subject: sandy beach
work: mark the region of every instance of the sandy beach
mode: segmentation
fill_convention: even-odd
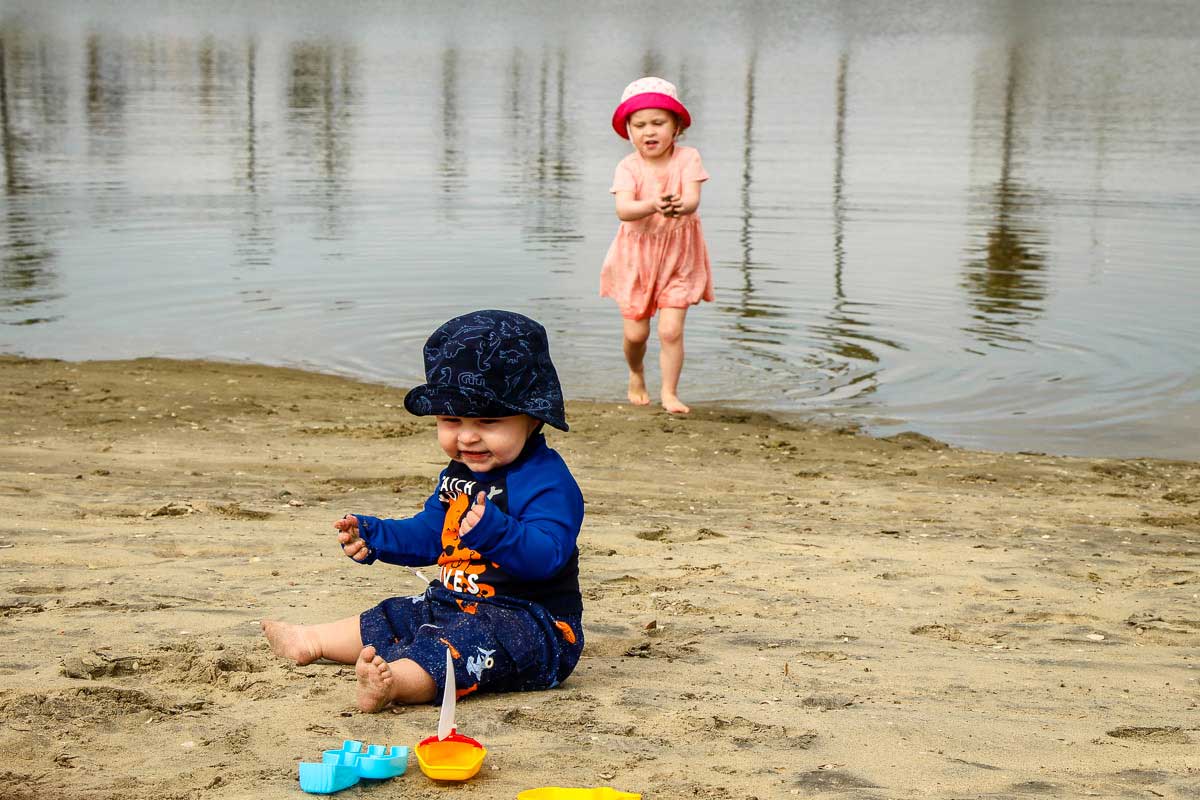
[[[340,797],[510,797],[535,786],[612,786],[651,798],[928,797],[1200,797],[1200,566],[1200,463],[963,451],[912,433],[876,440],[857,431],[784,423],[759,414],[700,407],[687,419],[629,405],[568,404],[572,432],[549,434],[585,491],[587,515],[580,541],[587,647],[575,675],[554,691],[466,698],[458,707],[458,728],[490,748],[481,773],[466,785],[434,785],[412,763],[404,777],[348,789]],[[444,460],[427,421],[403,412],[403,390],[287,369],[164,360],[77,363],[0,358],[0,798],[298,798],[297,766],[348,739],[411,746],[437,729],[436,706],[406,707],[365,716],[354,709],[354,668],[322,662],[299,668],[273,657],[258,627],[262,618],[315,623],[357,613],[385,597],[418,593],[422,582],[402,567],[356,565],[339,553],[331,523],[347,511],[402,517],[418,510]]]

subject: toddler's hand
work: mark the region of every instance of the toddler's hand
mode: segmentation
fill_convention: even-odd
[[[357,561],[363,561],[369,556],[369,549],[364,541],[359,536],[359,523],[356,517],[352,515],[347,515],[333,524],[338,531],[338,540],[345,554]]]
[[[482,518],[485,510],[486,502],[486,496],[484,492],[480,491],[459,526],[459,537],[467,535],[479,522]]]
[[[668,194],[662,196],[656,204],[656,210],[660,213],[667,217],[673,217],[678,215],[679,201],[679,196],[672,194]]]

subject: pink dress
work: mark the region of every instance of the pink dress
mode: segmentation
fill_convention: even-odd
[[[655,213],[638,220],[622,222],[605,258],[601,273],[600,294],[616,301],[624,318],[635,320],[648,319],[660,308],[686,308],[703,300],[714,300],[711,266],[699,217],[696,213],[672,218]],[[708,180],[697,149],[676,144],[665,173],[656,179],[638,152],[631,153],[618,164],[610,192],[633,191],[637,200],[669,194],[681,195],[684,182]]]

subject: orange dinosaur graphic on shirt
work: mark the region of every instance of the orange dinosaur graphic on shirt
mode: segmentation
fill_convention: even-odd
[[[442,551],[438,558],[441,582],[452,591],[492,598],[496,593],[494,587],[477,579],[488,569],[481,554],[464,545],[459,536],[460,522],[471,504],[471,497],[466,493],[458,493],[450,503],[445,515],[441,537]]]

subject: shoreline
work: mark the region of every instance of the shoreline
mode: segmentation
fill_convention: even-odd
[[[1200,462],[1200,451],[1149,455],[1139,451],[1118,452],[1123,445],[1111,444],[1112,450],[1101,452],[1067,452],[1042,443],[1012,448],[986,447],[986,439],[1003,438],[999,433],[957,437],[921,429],[921,424],[859,409],[818,406],[803,408],[775,408],[753,405],[747,400],[693,400],[684,399],[702,412],[760,416],[790,425],[852,430],[874,438],[886,440],[900,434],[918,433],[959,450],[1014,455],[1027,455],[1093,459]],[[140,361],[159,361],[186,364],[275,369],[340,379],[405,392],[408,386],[385,379],[302,364],[268,363],[245,359],[228,359],[205,357],[144,356],[112,359],[35,356],[0,351],[0,359],[18,362],[53,362],[72,364],[136,363]],[[573,403],[634,407],[618,399],[623,389],[616,386],[612,397],[576,397]],[[656,401],[651,403],[650,411],[661,410]],[[1159,438],[1167,434],[1163,431],[1158,431]],[[984,443],[971,442],[972,437]]]
[[[500,798],[537,786],[611,786],[653,797],[767,798],[814,795],[955,797],[995,794],[1190,796],[1200,789],[1200,690],[1195,647],[1200,643],[1200,462],[1040,455],[956,449],[915,433],[879,438],[757,412],[697,405],[689,418],[622,404],[570,401],[571,432],[547,437],[573,469],[589,504],[580,543],[587,646],[576,673],[555,691],[468,698],[457,709],[460,729],[490,748],[483,771],[464,788]],[[17,798],[184,797],[296,797],[296,762],[313,761],[345,739],[412,746],[436,729],[437,707],[408,707],[368,716],[354,711],[354,668],[322,663],[297,668],[272,657],[256,623],[264,617],[305,623],[337,618],[422,587],[406,569],[352,565],[338,553],[330,525],[346,510],[400,517],[417,511],[444,461],[425,421],[402,411],[403,389],[290,368],[166,359],[73,362],[2,356],[0,360],[0,507],[7,522],[0,530],[0,701],[5,785]],[[414,762],[399,781],[425,783]]]
[[[852,429],[877,439],[887,439],[898,434],[916,432],[961,450],[1019,455],[1046,455],[1059,457],[1121,460],[1142,459],[1191,462],[1200,460],[1200,449],[1193,448],[1195,452],[1148,454],[1133,450],[1127,433],[1117,437],[1111,431],[1101,434],[1101,439],[1109,443],[1109,449],[1095,452],[1067,451],[1042,441],[1010,448],[989,447],[987,441],[1006,438],[995,423],[981,433],[947,436],[934,430],[923,430],[923,424],[861,409],[817,405],[801,408],[774,408],[753,404],[748,400],[692,400],[684,398],[690,405],[702,411],[717,413],[761,415],[789,425]],[[49,356],[30,356],[16,353],[0,352],[0,360],[78,364],[155,361],[202,365],[206,364],[243,368],[261,367],[343,379],[348,381],[402,391],[409,387],[389,380],[302,364],[274,364],[244,359],[199,358],[158,356],[110,359]],[[619,402],[623,387],[614,387],[612,398],[576,396],[575,403],[633,407],[626,402]],[[1154,440],[1159,447],[1170,432],[1161,426],[1153,431]],[[1037,440],[1029,431],[1012,431],[1017,440]],[[651,404],[651,410],[659,410],[656,402]]]

